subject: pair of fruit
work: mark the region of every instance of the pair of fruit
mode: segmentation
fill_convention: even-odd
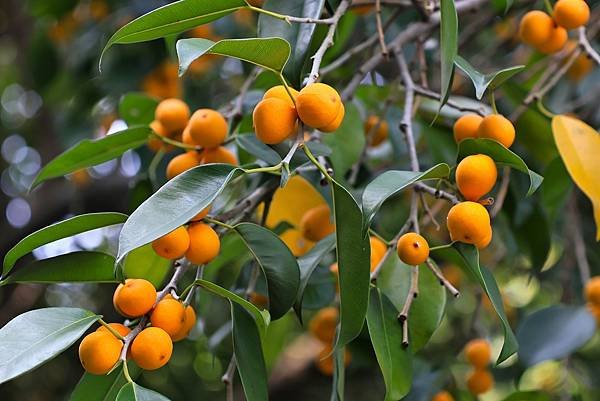
[[[218,235],[212,227],[202,222],[191,222],[188,227],[182,226],[163,236],[157,239],[152,242],[152,247],[157,254],[162,257],[168,259],[178,259],[185,256],[190,263],[200,265],[210,263],[219,253],[220,249],[220,240]],[[201,216],[204,211],[199,214]]]
[[[305,87],[299,92],[291,88],[287,89],[281,85],[272,88],[265,92],[262,100],[258,103],[253,112],[253,124],[257,138],[264,143],[273,145],[280,143],[293,136],[297,132],[299,118],[306,125],[324,132],[333,132],[339,127],[343,119],[345,112],[344,106],[337,91],[330,86],[322,83],[315,83]]]
[[[374,115],[370,115],[364,124],[364,132],[367,139],[367,145],[373,147],[377,147],[387,139],[389,135],[389,127],[387,121],[383,120],[380,120],[380,118]]]
[[[526,13],[520,22],[519,33],[522,40],[539,51],[546,54],[553,54],[563,49],[568,39],[568,35],[567,30],[575,29],[585,25],[588,21],[590,16],[590,11],[589,7],[584,0],[558,0],[554,6],[552,16],[542,11],[537,10]]]
[[[458,119],[455,123],[453,127],[454,138],[457,143],[467,138],[486,138],[495,140],[508,148],[512,145],[515,139],[515,129],[513,124],[505,117],[499,114],[493,114],[483,117],[476,114],[466,114]]]
[[[600,325],[600,276],[595,276],[588,281],[585,286],[585,296],[587,303],[588,309],[594,316]]]
[[[485,207],[479,203],[470,201],[465,201],[454,205],[450,210],[447,216],[447,227],[452,241],[457,241],[474,245],[480,249],[487,247],[491,241],[493,233],[489,214]]]
[[[469,201],[477,201],[492,190],[496,183],[497,179],[497,169],[494,160],[488,156],[483,154],[469,155],[460,161],[456,169],[455,176],[458,189],[465,199]]]
[[[333,351],[332,345],[335,339],[335,334],[339,316],[338,308],[333,307],[327,307],[322,309],[314,316],[309,325],[309,332],[325,346],[323,348],[315,359],[315,364],[318,370],[323,374],[329,376],[333,375],[334,368]],[[351,357],[350,353],[346,349],[344,356],[344,362],[346,366],[350,363]]]
[[[475,339],[466,344],[464,351],[465,356],[467,360],[472,366],[473,370],[467,378],[467,386],[470,392],[475,395],[480,395],[490,390],[494,385],[494,379],[488,369],[488,366],[491,361],[491,348],[489,343],[483,339]]]

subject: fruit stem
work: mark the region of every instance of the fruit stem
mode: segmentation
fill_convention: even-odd
[[[124,337],[107,323],[102,319],[99,319],[99,323],[103,326],[112,334],[117,338],[122,341],[124,341]]]
[[[202,149],[201,147],[192,145],[189,145],[182,142],[177,141],[167,137],[159,135],[153,131],[152,130],[152,134],[156,136],[157,138],[166,143],[182,149],[191,150],[201,151]]]
[[[301,145],[306,155],[309,159],[319,170],[323,175],[329,182],[333,181],[333,179],[329,174],[323,165],[320,164],[310,150],[308,146],[307,147],[305,143]]]
[[[207,217],[206,217],[203,219],[207,222],[224,227],[231,230],[235,227],[224,222]],[[180,297],[182,296],[184,295],[180,295]]]
[[[542,98],[539,98],[537,101],[537,106],[540,112],[550,119],[554,118],[554,113],[553,113],[547,109],[543,103]]]
[[[369,230],[370,234],[376,237],[383,242],[388,245],[388,246],[392,244],[392,242],[388,241],[381,236],[381,235],[371,228],[369,228]]]
[[[286,21],[290,26],[291,24],[289,17],[289,16],[284,15],[264,9],[259,7],[255,7],[248,4],[247,8],[258,13],[261,13],[282,20]]]
[[[491,107],[493,111],[494,114],[499,114],[497,109],[495,97],[493,90],[492,92],[491,90],[490,95],[490,99]]]
[[[163,158],[163,157],[165,153],[163,149],[159,149],[159,151],[155,154],[150,163],[148,169],[148,175],[152,186],[155,190],[158,187],[157,182],[157,178],[156,173],[158,166]]]
[[[130,375],[128,367],[127,361],[123,361],[123,372],[124,376],[129,383],[134,383],[134,382]]]
[[[292,101],[295,107],[296,105],[295,100],[290,90],[290,88],[282,72],[280,72],[279,75],[280,80],[281,80],[284,87],[288,95]]]
[[[281,170],[282,166],[282,162],[281,162],[276,165],[272,166],[262,167],[246,170],[244,170],[246,174],[250,174],[266,172],[271,173],[279,172]]]

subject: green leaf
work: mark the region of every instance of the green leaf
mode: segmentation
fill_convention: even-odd
[[[162,284],[168,272],[171,271],[171,261],[157,255],[149,243],[128,253],[123,262],[123,273],[125,278],[143,278],[151,282],[157,288]]]
[[[520,392],[516,392],[501,401],[552,401],[549,395],[542,392],[534,391],[524,391]]]
[[[0,363],[0,383],[4,383],[33,369],[53,358],[72,345],[100,316],[96,315],[89,311],[77,308],[54,307],[34,310],[27,312],[16,317],[0,329],[0,352],[2,356]]]
[[[124,44],[148,41],[181,33],[225,16],[239,9],[248,6],[244,0],[221,0],[217,1],[195,0],[180,0],[154,10],[135,19],[119,29],[109,40],[102,51],[99,62],[99,68],[101,69],[102,58],[107,50],[114,44]]]
[[[544,266],[551,248],[551,231],[546,217],[541,207],[537,203],[532,205],[530,213],[520,221],[513,221],[513,235],[518,239],[519,247],[529,254],[532,266],[535,272],[540,272]]]
[[[483,74],[478,71],[466,60],[460,56],[457,55],[455,59],[455,64],[471,79],[476,91],[476,98],[481,100],[486,90],[489,89],[493,91],[509,79],[526,68],[526,65],[521,65],[505,68],[490,74]]]
[[[116,399],[119,391],[127,382],[123,374],[123,368],[121,366],[107,375],[93,375],[88,373],[84,373],[71,395],[68,401],[112,401]],[[135,379],[142,371],[133,363],[129,363],[129,371],[131,376]]]
[[[264,161],[270,165],[276,165],[281,162],[282,159],[278,153],[270,147],[257,139],[255,135],[251,134],[246,134],[242,135],[236,135],[236,141],[239,146],[258,159]]]
[[[363,122],[357,107],[351,103],[345,104],[345,114],[341,126],[333,133],[329,133],[323,136],[323,142],[331,148],[336,150],[329,157],[331,161],[336,177],[343,177],[346,172],[358,161],[366,143],[364,133]]]
[[[279,37],[285,39],[290,45],[293,50],[289,62],[285,68],[285,74],[295,85],[299,85],[301,80],[302,71],[308,56],[308,53],[315,29],[315,24],[300,24],[294,23],[290,24],[285,21],[271,17],[265,14],[260,14],[258,21],[258,36],[263,38],[270,37]],[[324,0],[297,0],[275,1],[271,0],[266,2],[263,6],[264,9],[281,14],[300,17],[315,18],[320,18]]]
[[[555,157],[547,166],[544,172],[545,179],[541,186],[542,203],[547,211],[551,221],[554,221],[560,211],[565,205],[567,200],[572,193],[573,183],[565,166],[561,157]]]
[[[118,262],[129,252],[158,238],[172,231],[187,222],[198,213],[212,203],[230,181],[244,170],[225,164],[209,164],[193,168],[177,176],[169,181],[135,210],[127,220],[122,229],[119,240]]]
[[[441,65],[440,69],[441,73],[441,96],[440,109],[448,100],[451,90],[454,72],[454,63],[458,50],[458,18],[454,2],[454,0],[441,0],[440,7],[441,16],[440,23],[440,38],[441,60]]]
[[[32,184],[32,188],[36,187],[40,183],[49,179],[63,176],[81,169],[97,165],[115,158],[121,155],[127,151],[144,145],[147,141],[152,132],[149,127],[134,127],[118,132],[109,135],[97,140],[84,140],[61,154],[54,159],[41,169],[37,176]]]
[[[345,348],[338,348],[333,350],[333,354],[332,355],[334,367],[332,385],[332,390],[330,400],[333,401],[343,401],[345,398],[344,393],[345,395]]]
[[[408,350],[402,347],[402,327],[397,318],[398,311],[390,301],[377,287],[373,286],[370,291],[369,305],[367,315],[367,325],[377,360],[383,375],[386,388],[386,401],[399,400],[409,392],[412,379],[412,359]]]
[[[177,53],[179,61],[179,74],[183,75],[191,63],[196,59],[205,54],[213,54],[236,58],[279,73],[283,70],[291,52],[290,45],[284,39],[276,38],[223,39],[217,42],[201,38],[193,38],[191,39],[182,39],[177,42]]]
[[[116,401],[169,401],[168,398],[154,391],[142,387],[135,383],[126,383],[120,390],[117,396]]]
[[[310,278],[315,269],[317,268],[320,262],[328,253],[332,251],[336,243],[336,239],[334,234],[332,234],[320,241],[304,255],[298,259],[298,263],[300,271],[300,282],[294,306],[294,309],[300,321],[302,322],[302,304],[304,293]]]
[[[261,337],[258,329],[256,320],[243,308],[239,304],[233,303],[231,305],[233,328],[233,342],[238,371],[247,401],[267,401],[268,397],[267,374],[261,342]]]
[[[45,283],[87,282],[106,283],[118,282],[114,274],[115,257],[99,252],[83,251],[61,255],[46,259],[35,261],[28,265],[18,269],[4,280],[0,284],[1,285],[13,283]]]
[[[596,322],[585,306],[555,305],[535,312],[524,319],[518,329],[517,334],[519,345],[519,359],[528,367],[544,361],[565,358],[588,342],[596,332]]]
[[[510,167],[529,175],[530,185],[527,194],[528,197],[535,192],[543,182],[543,177],[529,169],[523,160],[517,155],[495,140],[484,138],[468,138],[459,142],[458,149],[458,153],[457,162],[467,156],[477,154],[485,154],[492,158],[498,164]]]
[[[225,298],[234,303],[239,305],[245,309],[254,319],[261,335],[261,336],[265,335],[267,327],[270,322],[270,314],[266,311],[261,311],[251,303],[243,298],[211,282],[200,279],[195,281],[195,284],[218,296]]]
[[[431,248],[431,255],[460,266],[469,276],[479,283],[489,298],[502,324],[504,333],[504,343],[497,362],[498,364],[504,361],[513,354],[517,352],[518,346],[517,340],[511,328],[505,313],[502,298],[496,282],[491,272],[485,268],[479,265],[479,253],[475,246],[456,242],[445,246]]]
[[[127,219],[126,215],[120,213],[108,212],[103,213],[92,213],[80,215],[61,221],[36,231],[23,239],[8,251],[4,258],[2,276],[6,276],[7,273],[11,271],[17,260],[39,247],[57,240],[69,237],[84,232],[99,228],[122,223]]]
[[[363,217],[361,210],[353,196],[343,187],[333,180],[332,191],[336,231],[336,243],[339,272],[340,302],[340,326],[336,343],[336,347],[341,348],[359,335],[363,327],[368,305],[370,274],[370,247],[369,236],[357,228],[362,227]]]
[[[424,172],[419,172],[392,170],[385,172],[377,177],[366,186],[362,196],[362,207],[365,220],[363,226],[363,231],[367,231],[373,218],[385,200],[401,191],[417,181],[449,177],[450,169],[447,164],[441,163],[431,168]]]
[[[270,230],[261,226],[251,223],[240,223],[233,228],[241,237],[265,275],[267,283],[269,299],[269,309],[272,320],[277,320],[287,313],[294,304],[300,283],[300,274],[297,260],[282,240]]]
[[[134,92],[130,92],[121,97],[118,108],[118,115],[126,122],[128,126],[137,125],[149,125],[154,119],[155,110],[159,101],[142,93]]]

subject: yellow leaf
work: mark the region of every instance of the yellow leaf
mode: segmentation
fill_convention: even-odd
[[[557,148],[571,177],[576,184],[587,196],[592,202],[597,231],[596,240],[600,240],[600,133],[580,120],[563,115],[556,115],[552,121],[552,129]]]

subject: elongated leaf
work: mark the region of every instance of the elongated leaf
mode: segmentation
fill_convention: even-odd
[[[2,356],[0,363],[0,383],[3,383],[35,368],[53,358],[70,346],[100,317],[86,310],[75,308],[68,308],[57,307],[33,310],[20,315],[13,319],[0,329],[0,352]]]
[[[123,26],[109,39],[102,52],[99,63],[101,69],[102,58],[106,51],[113,45],[147,41],[178,34],[185,31],[210,22],[227,15],[239,9],[248,6],[244,0],[221,0],[217,1],[195,0],[181,0],[164,6],[145,14]]]
[[[112,401],[116,399],[119,391],[127,382],[123,372],[122,365],[114,370],[108,375],[93,375],[88,373],[84,373],[71,395],[68,401]],[[133,363],[129,363],[129,370],[131,377],[135,380],[142,371]]]
[[[256,138],[256,136],[252,134],[247,134],[243,135],[239,135],[235,138],[238,145],[252,155],[259,159],[264,161],[270,165],[276,165],[282,160],[279,154],[273,149]]]
[[[285,66],[291,52],[290,45],[284,39],[276,38],[223,39],[217,42],[202,38],[180,39],[176,45],[179,62],[179,74],[183,75],[191,63],[196,59],[205,54],[215,54],[239,59],[276,72],[281,72]]]
[[[291,24],[264,14],[260,14],[258,21],[258,35],[263,38],[270,37],[280,37],[284,39],[291,45],[292,51],[291,58],[285,68],[285,73],[294,84],[298,85],[300,84],[303,67],[309,55],[308,53],[314,32],[316,28],[314,24]],[[300,17],[315,18],[319,18],[323,9],[324,0],[297,0],[275,1],[270,0],[266,2],[262,7],[266,9],[280,14]]]
[[[238,304],[232,302],[233,339],[234,349],[238,370],[247,401],[267,401],[268,397],[267,376],[261,342],[261,337],[256,322],[248,312]]]
[[[338,348],[333,350],[333,354],[332,355],[334,367],[333,372],[332,388],[330,400],[333,401],[343,401],[345,398],[345,348]]]
[[[266,278],[269,296],[269,309],[272,320],[276,320],[282,317],[294,304],[300,283],[300,272],[296,259],[282,240],[270,230],[252,223],[241,223],[235,226],[235,230],[242,238],[264,273]]]
[[[129,126],[136,125],[149,125],[154,119],[154,113],[159,101],[142,93],[132,92],[126,94],[120,99],[118,111],[120,116]]]
[[[339,272],[340,300],[340,326],[336,343],[336,347],[342,347],[359,335],[363,327],[368,305],[370,273],[370,246],[369,237],[361,231],[363,216],[360,208],[351,194],[343,187],[334,181],[332,185],[332,190],[336,231],[336,239],[337,257]]]
[[[501,401],[552,401],[549,395],[545,393],[536,391],[524,391],[522,392],[517,392],[512,394],[506,398]]]
[[[78,282],[92,282],[103,283],[118,282],[114,274],[114,265],[115,259],[113,256],[98,252],[83,251],[79,252],[75,252],[32,262],[32,263],[17,270],[0,283],[0,285],[12,283],[55,283]]]
[[[530,185],[527,196],[531,195],[539,188],[543,181],[543,177],[529,169],[523,160],[517,155],[495,140],[484,138],[475,139],[473,138],[468,138],[459,142],[458,149],[458,161],[469,155],[478,154],[485,154],[492,158],[496,163],[510,167],[529,175]]]
[[[199,279],[195,281],[195,284],[214,294],[225,298],[234,303],[239,305],[245,309],[254,319],[262,337],[266,333],[266,329],[270,322],[270,314],[266,311],[261,311],[254,305],[243,298],[211,282]]]
[[[300,271],[300,283],[294,306],[294,309],[300,321],[302,322],[302,303],[306,287],[312,274],[319,264],[319,263],[328,253],[332,251],[336,243],[335,235],[332,234],[320,241],[307,253],[298,259],[298,263]]]
[[[586,195],[592,202],[597,231],[596,240],[600,240],[600,186],[598,186],[598,177],[600,177],[600,159],[598,156],[600,153],[600,134],[590,126],[579,120],[574,118],[562,115],[558,115],[553,118],[552,123],[553,136],[561,157],[571,177],[576,184]]]
[[[4,258],[2,275],[5,276],[12,268],[18,259],[26,255],[35,249],[43,245],[84,232],[103,227],[123,223],[127,219],[126,215],[120,213],[106,212],[104,213],[92,213],[80,215],[61,221],[41,229],[27,236],[8,251]]]
[[[500,354],[497,361],[498,365],[513,354],[517,352],[518,346],[517,340],[508,321],[504,310],[502,298],[496,282],[491,272],[485,268],[479,265],[479,253],[475,246],[456,242],[445,246],[437,247],[431,249],[431,255],[460,266],[469,276],[479,283],[489,298],[502,324],[504,333],[504,343]]]
[[[96,140],[83,140],[54,159],[41,169],[37,176],[32,184],[32,189],[42,182],[52,178],[60,177],[78,170],[105,162],[113,159],[121,155],[127,151],[141,146],[146,143],[151,132],[150,127],[134,127],[104,137]]]
[[[120,234],[117,262],[121,260],[127,253],[168,233],[187,222],[198,213],[209,205],[222,191],[229,181],[243,170],[227,164],[209,164],[193,168],[177,176],[168,182],[137,208],[127,220]]]
[[[454,2],[454,0],[441,0],[440,7],[441,14],[440,27],[440,38],[441,60],[441,95],[440,110],[447,101],[449,97],[452,85],[454,70],[454,63],[458,50],[458,18]]]
[[[517,337],[519,344],[519,359],[527,366],[531,366],[546,360],[561,359],[568,356],[581,347],[592,338],[596,330],[596,321],[583,305],[579,307],[560,305],[555,305],[536,312],[527,317],[518,328]]]
[[[477,99],[481,99],[487,89],[494,90],[515,75],[525,69],[524,65],[510,67],[488,74],[483,74],[478,71],[466,60],[460,56],[456,56],[455,63],[471,80],[475,88]]]
[[[126,383],[120,390],[117,396],[116,401],[169,401],[168,398],[154,391],[142,387],[135,383]]]
[[[370,291],[370,297],[367,315],[367,322],[370,336],[386,387],[386,401],[399,400],[409,392],[412,379],[412,365],[411,356],[408,350],[402,347],[402,328],[397,319],[398,312],[388,298],[376,287],[372,287]]]
[[[363,231],[367,231],[372,220],[379,209],[385,200],[401,191],[417,181],[449,177],[450,169],[446,163],[441,163],[423,172],[402,171],[394,170],[387,171],[377,177],[366,186],[362,196],[362,207],[365,220],[363,226]]]

